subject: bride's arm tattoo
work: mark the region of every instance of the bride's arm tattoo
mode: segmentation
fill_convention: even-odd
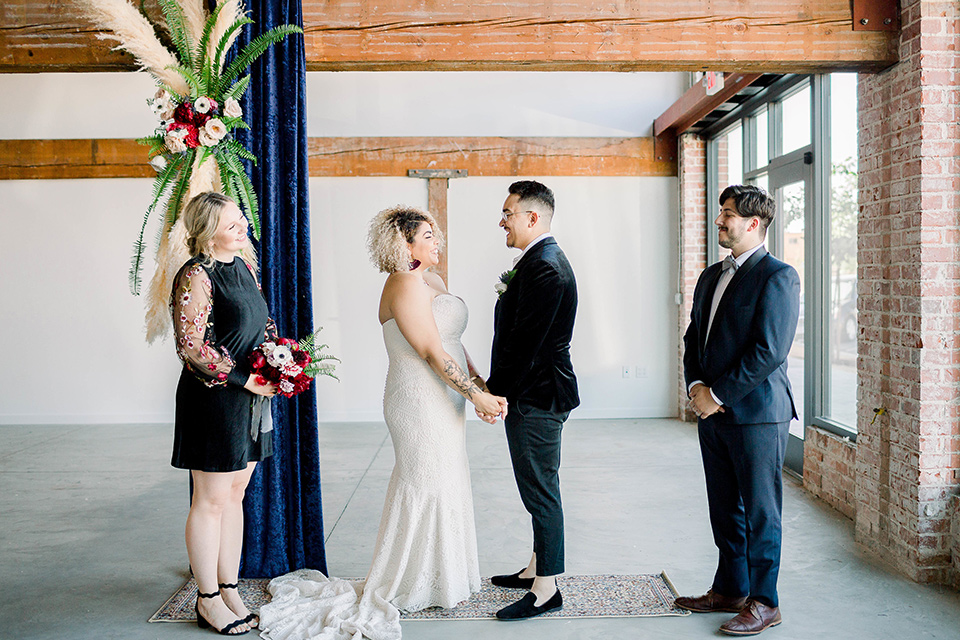
[[[455,388],[465,395],[468,399],[472,399],[475,394],[482,393],[479,388],[458,365],[453,359],[446,359],[443,364],[445,373]]]

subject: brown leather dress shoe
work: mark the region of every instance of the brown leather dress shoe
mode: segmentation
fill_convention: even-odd
[[[743,609],[747,602],[747,597],[729,597],[709,590],[704,596],[695,597],[683,596],[676,598],[675,602],[676,606],[686,610],[699,613],[714,612],[729,612],[738,613]]]
[[[769,627],[778,625],[783,621],[778,607],[770,607],[750,598],[745,608],[737,616],[720,626],[719,631],[727,635],[746,636],[757,635]]]

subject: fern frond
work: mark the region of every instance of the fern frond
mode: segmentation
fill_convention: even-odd
[[[245,213],[250,221],[252,236],[259,241],[261,237],[261,228],[259,216],[259,207],[257,195],[247,174],[239,160],[235,157],[226,153],[227,163],[231,168],[230,173],[231,177],[235,182],[234,186]]]
[[[248,44],[229,65],[220,78],[219,88],[222,89],[231,83],[272,45],[293,34],[303,34],[302,28],[292,25],[281,25],[262,34]]]
[[[221,142],[219,146],[225,151],[231,153],[251,162],[256,166],[257,160],[256,156],[247,149],[235,139],[232,139]]]
[[[310,377],[316,378],[319,375],[325,375],[340,380],[334,373],[336,367],[330,362],[342,362],[339,358],[323,352],[323,350],[329,348],[327,344],[317,344],[317,335],[323,328],[319,327],[315,331],[298,342],[298,347],[309,354],[312,361],[304,368],[304,372]]]
[[[206,63],[209,64],[206,53],[209,46],[210,37],[219,16],[225,5],[221,2],[207,18],[204,24],[200,38],[195,51],[194,64],[194,69],[199,72],[202,65]]]
[[[167,204],[167,213],[164,226],[165,230],[172,228],[178,217],[183,203],[184,197],[188,190],[193,165],[196,155],[196,149],[190,149],[184,155],[184,169],[181,173],[171,193],[170,198]]]
[[[131,259],[131,266],[129,272],[129,282],[132,295],[140,295],[141,281],[140,273],[142,269],[146,247],[144,241],[147,225],[154,210],[171,184],[182,164],[182,159],[178,155],[158,174],[154,181],[152,201],[144,215],[140,231],[137,239],[134,243],[134,250]]]
[[[183,65],[177,65],[170,67],[186,81],[190,89],[190,98],[198,98],[201,94],[201,81],[194,72],[193,70]]]
[[[188,68],[193,68],[193,47],[192,40],[187,28],[183,11],[177,0],[157,0],[163,13],[170,38],[177,50],[181,64]]]
[[[236,21],[227,29],[219,40],[213,60],[211,62],[214,68],[219,70],[222,66],[224,62],[224,56],[243,26],[247,24],[254,24],[254,21],[248,17],[244,16]],[[221,88],[229,83],[221,82],[220,85]]]
[[[249,74],[237,80],[229,89],[227,89],[223,94],[224,99],[228,98],[232,98],[239,101],[249,86],[251,79],[251,75]]]

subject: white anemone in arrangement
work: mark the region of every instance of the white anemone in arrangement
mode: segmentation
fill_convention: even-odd
[[[293,355],[289,347],[285,345],[279,345],[265,356],[271,366],[281,369],[285,365],[293,361]]]
[[[203,114],[207,113],[211,110],[212,106],[211,100],[207,97],[201,96],[194,101],[194,107],[197,112]]]

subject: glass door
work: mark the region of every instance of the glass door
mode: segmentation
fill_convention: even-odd
[[[767,235],[767,248],[773,255],[794,267],[798,272],[801,284],[799,321],[792,348],[788,358],[788,374],[799,419],[791,422],[785,466],[802,475],[804,427],[810,423],[809,408],[805,406],[805,389],[811,383],[806,379],[812,372],[808,355],[810,344],[808,329],[815,311],[809,298],[806,277],[806,268],[809,262],[808,255],[812,249],[807,227],[812,199],[812,153],[808,145],[773,160],[769,166],[766,187],[776,200],[777,212],[774,222]]]

